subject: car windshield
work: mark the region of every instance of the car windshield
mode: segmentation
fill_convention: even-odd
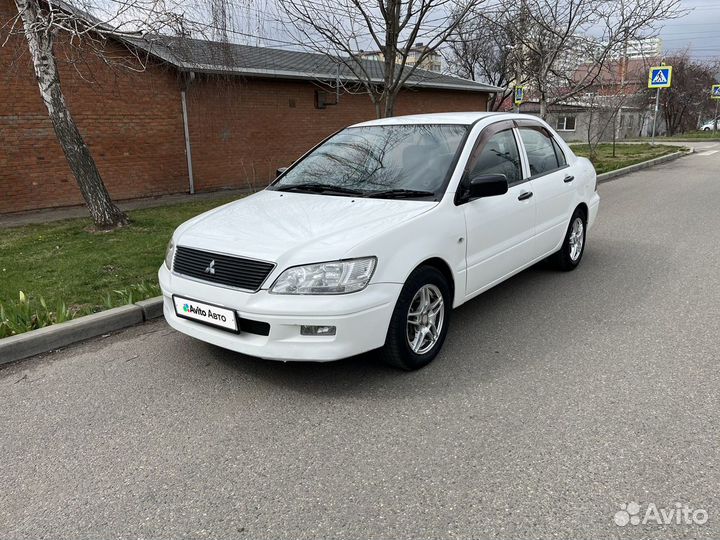
[[[468,130],[468,126],[441,124],[436,125],[414,124],[355,127],[343,130],[323,143],[285,173],[270,189],[289,191],[303,191],[336,195],[362,196],[384,198],[436,198],[441,196],[452,165]]]

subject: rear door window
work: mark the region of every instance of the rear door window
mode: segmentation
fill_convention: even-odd
[[[560,164],[555,148],[554,143],[550,136],[541,128],[520,127],[519,132],[526,150],[530,170],[531,178],[554,171],[565,165],[565,163]]]

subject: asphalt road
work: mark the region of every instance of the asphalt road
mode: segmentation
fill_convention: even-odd
[[[415,373],[396,372],[376,362],[372,354],[332,364],[284,364],[253,359],[219,349],[177,334],[160,321],[0,369],[0,538],[369,538],[572,538],[720,538],[720,241],[720,145],[703,144],[699,154],[601,185],[601,213],[579,270],[564,275],[539,266],[519,275],[456,311],[444,352],[430,367]],[[677,503],[708,512],[706,524],[614,524],[615,513],[632,500],[641,504],[640,518],[651,503],[667,511]]]

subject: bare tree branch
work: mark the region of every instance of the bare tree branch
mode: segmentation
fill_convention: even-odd
[[[478,28],[494,28],[494,36],[504,36],[502,46],[511,48],[515,53],[509,66],[506,58],[498,65],[502,50],[489,55],[487,51],[475,56],[474,72],[492,73],[495,80],[504,80],[519,84],[527,83],[540,102],[540,114],[545,118],[549,106],[575,98],[594,85],[605,64],[617,55],[627,41],[655,35],[654,28],[658,23],[684,15],[680,0],[498,0],[492,5],[499,11],[479,12],[483,24]],[[482,40],[487,41],[487,33],[474,33],[469,28],[460,39],[463,44],[453,55],[456,59],[463,50],[478,47],[483,51]],[[577,65],[585,65],[587,69],[578,72]],[[521,22],[525,26],[521,31],[517,31]],[[511,14],[505,18],[497,12]]]
[[[378,116],[391,116],[394,112],[396,98],[403,86],[409,84],[411,77],[416,76],[423,63],[445,43],[470,13],[471,9],[486,0],[376,0],[372,1],[352,0],[279,0],[285,17],[290,23],[297,43],[307,49],[324,54],[346,69],[366,91],[375,107]],[[369,60],[363,48],[367,46],[376,49],[381,61]],[[424,46],[418,46],[421,38]],[[414,60],[408,60],[413,53]]]

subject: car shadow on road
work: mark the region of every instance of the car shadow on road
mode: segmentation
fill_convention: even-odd
[[[406,372],[384,365],[377,350],[339,361],[322,363],[310,362],[281,362],[258,359],[198,342],[198,346],[204,347],[207,354],[240,379],[246,381],[248,377],[256,382],[285,387],[296,392],[329,396],[360,394],[364,395],[375,392],[384,393],[390,390],[399,398],[435,388],[445,393],[448,385],[461,384],[470,377],[486,378],[509,361],[494,345],[496,341],[513,342],[516,327],[501,325],[509,316],[502,313],[517,303],[538,285],[537,281],[558,280],[558,274],[542,262],[483,294],[481,298],[464,305],[454,311],[452,323],[442,352],[431,365],[417,372]]]
[[[340,361],[324,363],[266,361],[196,342],[213,359],[240,382],[281,386],[292,391],[323,396],[388,394],[399,399],[421,393],[446,394],[454,388],[461,388],[505,376],[514,371],[527,369],[530,364],[548,361],[553,358],[575,356],[578,350],[590,345],[591,330],[597,326],[619,324],[612,319],[627,306],[640,302],[646,291],[654,286],[651,279],[638,280],[630,293],[612,293],[620,280],[629,280],[626,270],[640,254],[661,261],[653,245],[618,246],[618,242],[595,242],[578,271],[566,273],[556,271],[546,262],[539,263],[454,310],[450,329],[442,352],[430,366],[415,372],[404,372],[384,365],[377,350]],[[586,309],[596,295],[605,295],[602,309]],[[566,329],[573,326],[577,335],[569,334]]]

